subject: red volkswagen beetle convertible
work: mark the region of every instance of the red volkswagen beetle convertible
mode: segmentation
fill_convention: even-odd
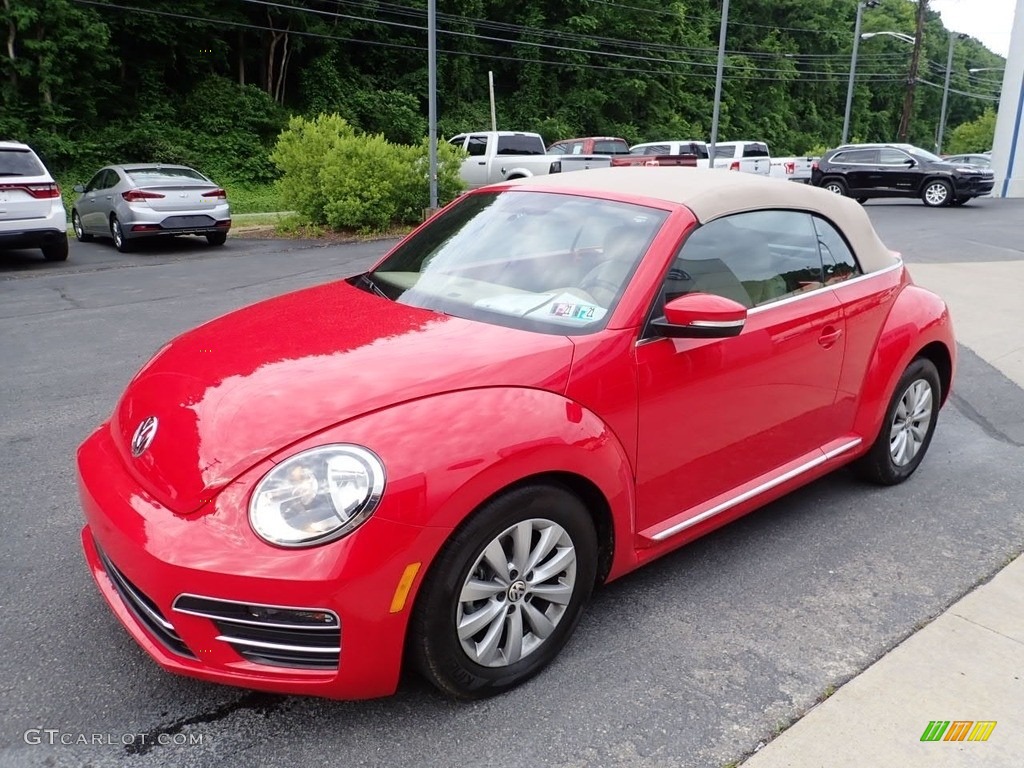
[[[608,582],[840,466],[852,463],[870,481],[892,485],[908,478],[924,458],[953,376],[955,347],[948,309],[938,297],[914,285],[901,261],[881,243],[859,204],[815,188],[705,169],[603,169],[508,183],[467,194],[401,242],[367,273],[269,300],[212,321],[169,342],[132,380],[112,415],[79,449],[84,550],[100,592],[137,642],[165,669],[201,679],[278,692],[354,699],[393,693],[405,661],[450,695],[473,699],[504,691],[538,673],[566,644],[596,583]]]

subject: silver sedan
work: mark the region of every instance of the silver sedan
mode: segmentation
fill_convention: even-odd
[[[96,236],[110,237],[118,251],[129,252],[137,240],[149,237],[181,235],[203,235],[212,246],[224,245],[231,224],[230,209],[225,190],[197,171],[186,166],[154,164],[109,165],[99,170],[87,184],[73,187],[78,194],[72,210],[72,222],[77,240],[85,242]]]

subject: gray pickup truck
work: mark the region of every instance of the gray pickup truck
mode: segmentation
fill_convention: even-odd
[[[512,179],[610,166],[611,157],[603,155],[551,155],[546,153],[546,144],[538,133],[502,131],[482,131],[460,134],[450,139],[449,143],[465,149],[469,156],[462,164],[461,177],[470,189]]]

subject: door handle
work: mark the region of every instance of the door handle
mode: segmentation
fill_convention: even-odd
[[[482,166],[486,164],[486,162],[484,161],[478,161],[478,165],[480,165]]]
[[[841,337],[843,332],[842,329],[827,326],[822,332],[818,339],[819,345],[826,349],[831,348]]]

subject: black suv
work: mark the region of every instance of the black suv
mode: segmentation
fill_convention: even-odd
[[[946,162],[930,152],[908,144],[863,144],[842,146],[829,151],[813,166],[811,183],[838,194],[851,196],[861,202],[871,198],[890,197],[919,197],[928,206],[962,205],[972,198],[990,193],[994,183],[994,175],[991,170]]]

